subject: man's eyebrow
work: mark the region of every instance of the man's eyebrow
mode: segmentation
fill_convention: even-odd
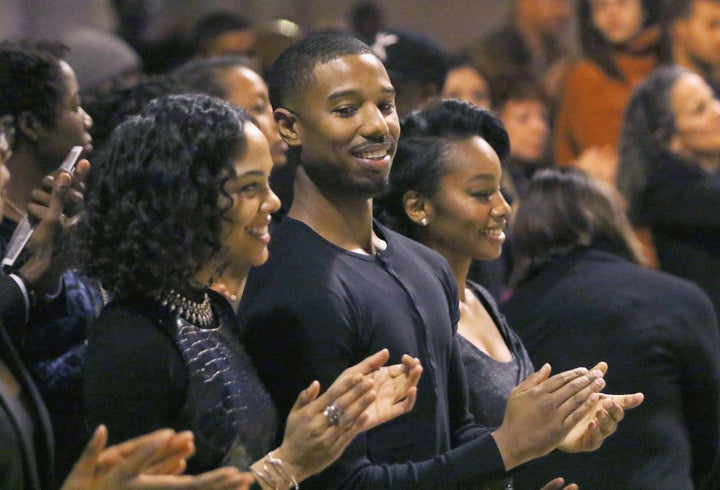
[[[345,97],[359,96],[362,92],[361,90],[353,89],[348,89],[346,90],[341,90],[331,93],[328,97],[329,100],[333,100]],[[395,94],[396,91],[394,87],[390,86],[381,88],[381,92],[385,94]]]

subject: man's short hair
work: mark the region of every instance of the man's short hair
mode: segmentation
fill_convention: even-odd
[[[685,19],[689,17],[692,11],[694,3],[699,0],[668,0],[667,5],[666,12],[669,12],[671,15],[673,20],[681,19]],[[720,0],[710,0],[719,3],[720,3]]]
[[[205,54],[214,41],[219,37],[229,32],[238,31],[250,30],[254,27],[251,22],[243,16],[228,12],[221,11],[210,13],[198,20],[194,26],[190,35],[192,45],[196,53]]]
[[[290,108],[300,95],[306,91],[314,81],[314,71],[317,66],[345,56],[368,54],[375,55],[371,48],[360,40],[350,35],[335,33],[326,33],[309,37],[291,45],[283,51],[270,69],[267,79],[271,104],[274,109],[281,107]]]
[[[32,113],[44,124],[53,127],[64,97],[66,88],[61,68],[60,61],[66,50],[63,44],[47,41],[0,41],[0,115],[9,114],[15,117],[24,112]]]

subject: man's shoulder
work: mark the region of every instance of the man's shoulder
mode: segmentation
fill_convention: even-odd
[[[394,257],[398,257],[411,262],[422,262],[430,264],[434,268],[442,267],[447,264],[446,260],[442,255],[426,246],[416,241],[379,224],[375,224],[379,228],[387,242],[388,248]]]

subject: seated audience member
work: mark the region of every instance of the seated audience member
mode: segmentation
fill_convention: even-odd
[[[256,64],[255,68],[260,68],[259,60],[255,59],[255,29],[249,20],[234,13],[219,11],[210,13],[201,18],[195,23],[190,36],[195,58],[208,58],[220,56],[246,56],[254,60]]]
[[[277,219],[285,215],[292,204],[294,167],[287,164],[287,145],[280,137],[274,121],[267,85],[261,76],[251,68],[246,59],[238,57],[220,57],[204,60],[196,60],[187,63],[173,73],[175,79],[189,90],[201,92],[227,100],[249,111],[255,118],[259,127],[269,142],[274,166],[270,179],[272,188],[281,201],[281,209],[272,215]]]
[[[402,123],[402,134],[390,174],[388,189],[380,196],[377,206],[379,219],[397,231],[430,247],[448,260],[458,287],[460,308],[457,337],[468,383],[469,409],[478,423],[489,426],[501,425],[511,390],[533,372],[533,366],[518,336],[511,330],[488,291],[468,278],[472,260],[494,260],[500,255],[505,236],[503,232],[512,209],[501,193],[501,159],[509,150],[508,136],[499,120],[493,113],[456,100],[445,100],[407,117]],[[512,488],[512,478],[488,484],[488,488]]]
[[[552,163],[548,155],[548,147],[550,132],[550,104],[541,87],[534,78],[519,76],[505,79],[503,83],[498,85],[494,99],[493,107],[507,131],[510,143],[510,149],[506,158],[502,159],[504,193],[509,202],[514,206],[520,203],[526,191],[530,179],[537,170],[547,167]]]
[[[35,384],[19,356],[10,333],[21,331],[26,321],[29,288],[24,274],[17,272],[9,275],[0,274],[0,399],[0,446],[4,449],[0,453],[0,489],[57,489],[55,481],[55,448],[52,427],[45,405]],[[226,468],[195,477],[172,476],[183,471],[186,459],[194,452],[192,435],[188,433],[177,434],[169,430],[158,431],[106,449],[107,430],[103,427],[99,427],[61,488],[69,490],[118,489],[135,488],[139,490],[168,488],[181,489],[203,488],[218,489],[239,488],[250,481],[234,469]],[[71,188],[72,176],[60,173],[54,180],[52,194],[48,196],[41,188],[32,194],[38,199],[28,207],[40,220],[29,247],[30,255],[25,265],[26,275],[31,276],[30,270],[41,274],[48,264],[43,255],[52,250],[54,233],[59,225],[61,214]],[[0,126],[0,215],[3,211],[10,174],[4,164],[12,152],[15,129],[8,116],[3,116]]]
[[[192,60],[172,72],[175,81],[188,91],[203,93],[223,99],[236,105],[250,112],[256,120],[259,127],[269,143],[274,167],[283,167],[287,162],[286,154],[288,146],[280,137],[274,122],[267,86],[262,77],[255,71],[247,58],[230,56],[196,60]]]
[[[248,64],[247,59],[238,57],[220,57],[190,61],[171,74],[177,82],[189,91],[203,93],[224,99],[248,111],[253,115],[258,126],[268,141],[273,161],[273,170],[270,176],[271,187],[281,200],[281,208],[272,214],[274,219],[281,219],[287,212],[292,202],[292,190],[294,170],[293,166],[287,166],[287,145],[281,138],[275,125],[267,87],[264,81]],[[235,284],[229,274],[224,274],[216,280],[213,288],[224,293],[233,306],[237,307],[244,283]]]
[[[454,58],[450,58],[448,62],[448,68],[442,88],[441,97],[447,99],[452,98],[470,102],[479,107],[483,108],[492,106],[492,98],[488,80],[479,67],[474,64],[469,58],[459,57]]]
[[[493,90],[496,78],[508,76],[530,76],[541,81],[544,90],[548,95],[554,106],[558,99],[563,87],[574,56],[574,48],[571,41],[572,0],[516,0],[506,23],[498,29],[471,44],[467,49],[468,53],[490,78]]]
[[[696,285],[638,264],[632,232],[623,210],[600,185],[576,169],[560,172],[548,170],[537,173],[513,222],[513,251],[515,258],[517,286],[511,298],[501,309],[521,337],[534,363],[549,363],[562,369],[600,358],[607,360],[614,369],[605,376],[609,387],[622,392],[642,391],[645,395],[644,410],[626,414],[621,430],[596,451],[583,456],[554,452],[517,475],[519,488],[536,488],[559,470],[583,489],[696,489],[711,469],[720,445],[720,346],[717,322],[709,299]]]
[[[73,146],[84,146],[86,154],[93,148],[88,130],[93,121],[80,105],[77,81],[73,70],[63,59],[62,45],[45,42],[1,41],[0,46],[0,115],[12,117],[16,136],[12,156],[5,162],[13,178],[13,185],[8,188],[0,238],[6,244],[31,203],[33,189],[42,188],[49,194],[53,179],[45,177],[57,169]],[[16,346],[40,389],[53,421],[56,442],[64,449],[58,453],[58,474],[64,476],[81,451],[88,437],[87,430],[78,414],[82,413],[81,370],[85,348],[86,328],[103,307],[103,297],[99,287],[65,267],[57,256],[49,256],[52,263],[41,277],[23,269],[38,304],[32,310],[23,338]],[[64,214],[71,216],[78,211],[78,206],[67,205]],[[79,187],[70,192],[76,202],[82,198]],[[65,234],[71,221],[65,220]],[[16,266],[22,267],[22,257]]]
[[[607,148],[613,157],[602,162],[612,168],[588,169],[592,174],[607,175],[604,179],[613,185],[617,164],[616,147],[622,121],[623,110],[633,90],[650,72],[658,63],[667,62],[669,57],[669,48],[664,29],[662,2],[651,0],[604,1],[580,0],[578,4],[579,29],[584,58],[570,72],[562,96],[555,129],[555,158],[558,165],[575,165],[581,161],[583,153],[589,150],[597,151],[602,148]]]
[[[620,163],[618,177],[618,187],[628,201],[631,218],[635,225],[648,227],[652,233],[660,268],[665,271],[695,282],[709,295],[715,306],[716,312],[720,311],[720,212],[720,140],[720,102],[704,79],[699,75],[678,66],[664,66],[655,70],[634,92],[626,109],[619,144]]]
[[[442,48],[427,36],[414,32],[390,30],[378,33],[372,46],[373,51],[384,64],[396,92],[395,104],[398,115],[403,116],[414,110],[425,106],[440,97],[447,72],[447,55]]]
[[[457,284],[444,257],[372,220],[372,198],[385,188],[400,131],[392,84],[383,64],[370,47],[350,35],[328,34],[308,38],[287,48],[277,60],[267,81],[279,131],[290,147],[289,159],[297,161],[294,202],[288,214],[273,231],[269,261],[251,271],[238,309],[246,345],[282,415],[287,414],[293,403],[289,394],[316,378],[326,383],[379,346],[390,348],[392,362],[399,362],[401,353],[408,352],[419,357],[424,368],[414,411],[358,436],[334,465],[302,486],[310,488],[475,488],[561,445],[574,450],[594,450],[616,427],[613,417],[622,418],[623,409],[598,407],[602,370],[580,368],[550,377],[550,368],[547,364],[511,391],[502,424],[496,429],[475,424],[467,408],[467,383],[455,334],[459,313]]]
[[[669,0],[667,12],[671,14],[670,25],[672,43],[672,56],[675,63],[701,75],[712,88],[715,94],[720,97],[720,0]]]
[[[372,45],[376,38],[377,34],[384,29],[385,19],[384,11],[376,2],[363,0],[358,0],[352,6],[348,15],[350,27],[353,35],[354,35],[367,44]]]
[[[389,355],[385,349],[349,368],[319,397],[320,384],[314,382],[298,396],[287,422],[282,445],[271,451],[279,420],[277,412],[237,337],[236,315],[224,298],[207,288],[226,269],[242,275],[267,260],[268,223],[279,202],[267,184],[272,165],[268,143],[247,112],[212,96],[194,94],[160,97],[116,128],[88,193],[86,220],[79,231],[79,259],[89,274],[99,278],[115,297],[92,326],[84,375],[86,407],[90,422],[106,424],[112,440],[122,439],[162,427],[193,430],[197,452],[188,462],[188,472],[194,473],[228,465],[252,471],[263,488],[291,487],[331,463],[358,433],[412,409],[421,368],[417,360],[405,355],[401,364],[382,368]]]

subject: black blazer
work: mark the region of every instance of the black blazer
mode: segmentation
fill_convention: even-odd
[[[19,415],[2,395],[0,398],[0,443],[0,488],[23,488],[22,482],[25,476],[26,489],[55,489],[54,474],[54,445],[50,420],[42,399],[26,368],[22,363],[8,333],[0,322],[0,357],[21,386],[21,390],[25,394],[24,401],[34,425],[35,437],[20,428]],[[12,325],[20,332],[24,323],[24,307],[21,294],[13,279],[6,276],[0,276],[0,318],[17,319],[18,312],[22,313],[22,323]],[[23,455],[28,455],[22,462]]]

